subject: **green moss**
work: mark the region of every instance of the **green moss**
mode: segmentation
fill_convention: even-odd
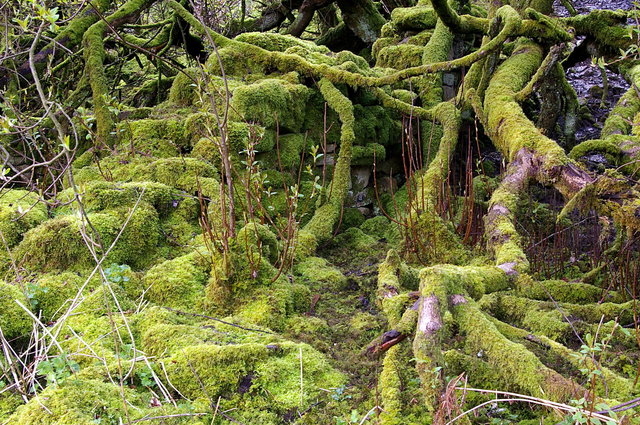
[[[147,289],[145,296],[149,301],[158,305],[171,307],[188,311],[198,311],[202,310],[205,283],[207,279],[208,267],[207,255],[196,252],[189,254],[158,264],[147,271],[143,278],[143,284]]]
[[[306,344],[296,344],[287,342],[269,344],[247,343],[221,346],[215,345],[202,345],[190,346],[170,358],[166,363],[168,377],[176,388],[184,395],[192,398],[200,396],[203,385],[210,397],[231,397],[238,392],[241,382],[248,380],[250,384],[247,395],[252,398],[251,403],[260,407],[260,399],[265,396],[270,402],[270,407],[265,409],[277,413],[282,413],[293,408],[311,405],[320,392],[320,388],[328,388],[340,386],[344,381],[343,376],[332,370],[324,358],[316,351]],[[303,372],[301,388],[300,379],[300,372],[301,362]]]
[[[341,229],[347,229],[360,226],[365,220],[364,216],[360,210],[356,208],[345,208],[343,212],[341,224]],[[348,237],[346,235],[343,239]]]
[[[129,404],[141,406],[141,398],[134,392],[126,388],[121,388],[113,384],[90,380],[69,379],[59,386],[51,386],[44,390],[38,397],[34,398],[24,405],[19,407],[9,421],[14,425],[94,425],[96,418],[111,421],[117,421],[117,418],[124,418],[123,396]],[[136,409],[130,409],[133,413]]]
[[[70,301],[74,299],[78,291],[86,280],[78,274],[70,272],[64,272],[59,274],[55,273],[42,275],[35,282],[28,286],[28,290],[33,294],[31,301],[35,310],[40,310],[44,321],[52,321],[66,310],[70,305]]]
[[[339,287],[345,285],[347,281],[346,277],[336,268],[328,264],[327,260],[317,257],[309,257],[295,265],[294,270],[299,277],[304,281],[329,284]]]
[[[189,138],[185,130],[184,120],[163,118],[164,119],[146,119],[122,123],[118,126],[120,142],[121,146],[124,151],[134,149],[139,152],[150,154],[159,157],[170,157],[177,156],[183,151],[190,151],[191,147]]]
[[[24,233],[34,227],[46,220],[48,216],[46,206],[39,202],[39,196],[35,193],[17,189],[11,189],[3,192],[0,196],[0,228],[1,244],[5,249],[14,247],[21,240]]]
[[[564,401],[570,398],[575,390],[575,384],[542,364],[538,358],[521,344],[513,343],[500,333],[494,324],[483,315],[472,302],[459,304],[451,309],[455,319],[459,325],[464,338],[467,351],[474,354],[479,353],[482,359],[488,362],[491,366],[499,369],[502,376],[511,382],[511,387],[515,390],[552,400]]]
[[[410,44],[400,44],[381,48],[377,56],[376,66],[399,69],[404,69],[410,67],[418,66],[422,64],[423,47],[421,46]]]
[[[601,373],[595,383],[596,395],[610,399],[627,399],[632,387],[631,382],[609,368],[611,361],[604,362],[601,356],[597,365],[592,357],[583,355],[555,341],[544,336],[535,336],[535,344],[531,347],[537,347],[541,358],[545,357],[555,362],[554,368],[562,368],[574,374],[579,373],[579,369],[588,368],[597,368]],[[511,340],[531,344],[531,334],[527,331],[497,320],[491,319],[501,333]],[[612,329],[605,323],[600,328],[601,335],[608,335]]]
[[[316,210],[314,215],[305,227],[305,231],[311,233],[318,242],[326,240],[330,237],[337,222],[349,187],[353,143],[355,138],[354,127],[355,120],[353,103],[338,90],[329,80],[323,79],[318,84],[321,92],[330,107],[337,112],[342,123],[341,130],[340,150],[338,159],[334,170],[331,189],[331,197],[326,203]]]
[[[217,164],[220,160],[219,145],[219,139],[212,139],[207,137],[203,137],[198,140],[194,145],[194,147],[191,153],[191,156],[199,160],[213,164]]]
[[[531,299],[546,301],[551,297],[556,301],[576,304],[600,302],[603,298],[603,289],[593,285],[576,282],[567,282],[560,280],[538,281],[531,279],[528,275],[523,275],[518,278],[516,283],[518,295]],[[613,291],[607,291],[606,296],[606,300],[616,302],[622,302],[621,295]]]
[[[307,100],[311,91],[303,85],[287,83],[278,79],[266,79],[256,83],[240,86],[233,91],[232,106],[246,121],[258,122],[269,128],[275,128],[277,123],[280,128],[296,132],[301,130],[301,125],[304,121]]]
[[[24,400],[20,396],[9,391],[4,391],[0,396],[0,422],[8,424],[9,423],[8,419],[20,405],[24,404]]]
[[[17,286],[5,283],[0,280],[0,309],[2,313],[0,316],[0,329],[5,338],[10,340],[16,337],[27,335],[32,327],[32,321],[29,315],[16,301],[20,302],[25,308],[30,308],[30,303],[26,296]]]
[[[279,170],[281,166],[283,171],[295,171],[296,173],[302,157],[301,156],[309,142],[304,134],[293,133],[281,135],[277,137],[277,142],[273,141],[278,146],[278,150],[272,150],[265,153],[258,154],[255,158],[263,164],[265,168]]]
[[[161,183],[153,182],[135,182],[118,184],[104,181],[95,181],[83,186],[82,191],[83,201],[85,208],[89,211],[96,211],[127,206],[133,207],[138,200],[150,204],[159,211],[165,213],[171,210],[173,202],[179,200],[179,197],[175,190],[168,186]]]
[[[171,87],[169,94],[169,102],[181,106],[191,106],[197,103],[198,99],[196,93],[198,83],[201,79],[199,69],[195,68],[187,68],[178,73]]]
[[[267,226],[253,222],[245,226],[237,233],[236,242],[241,253],[250,254],[250,250],[259,250],[261,255],[269,260],[274,265],[280,255],[280,246],[275,235]]]
[[[286,318],[295,312],[307,311],[309,305],[310,295],[309,289],[303,285],[292,285],[281,280],[266,287],[261,287],[248,291],[235,291],[234,301],[238,306],[235,310],[233,317],[240,322],[259,326],[281,332],[285,329]]]
[[[328,337],[331,333],[331,329],[327,321],[321,318],[317,317],[300,315],[296,315],[288,319],[285,326],[285,336],[307,342],[313,342],[315,347],[319,347],[314,344],[321,343],[321,340]],[[320,348],[323,351],[330,349],[328,344]]]
[[[64,270],[78,264],[89,266],[90,255],[85,246],[80,233],[80,219],[70,216],[61,216],[47,221],[26,233],[22,242],[16,247],[14,254],[29,267],[44,272],[55,270]],[[111,235],[115,236],[117,223],[114,217],[109,225],[102,219],[105,215],[100,216],[96,225],[100,224],[101,236],[106,236],[104,231],[109,231]]]
[[[238,35],[235,40],[251,44],[262,48],[269,51],[278,51],[282,52],[293,47],[299,47],[307,51],[325,54],[329,54],[329,49],[325,46],[319,46],[312,42],[308,41],[289,35],[284,35],[275,33],[259,32],[251,32]]]
[[[417,7],[401,8],[397,8],[393,9],[391,17],[393,24],[399,31],[412,30],[423,30],[435,27],[437,19],[436,13],[432,7],[426,6],[415,6]]]
[[[493,75],[486,92],[485,108],[488,132],[497,148],[510,160],[514,159],[516,154],[522,149],[526,148],[537,152],[545,156],[544,169],[549,170],[553,167],[564,164],[569,161],[564,151],[557,143],[543,135],[526,116],[519,105],[515,100],[515,95],[529,80],[538,68],[542,60],[542,49],[534,43],[521,41],[513,52],[512,56],[499,67]]]
[[[371,165],[375,163],[373,162],[379,163],[386,158],[386,152],[385,147],[376,143],[372,143],[365,146],[354,146],[353,148],[352,165]]]
[[[388,230],[390,225],[390,221],[384,216],[377,216],[366,220],[360,225],[360,229],[365,233],[379,240],[385,238],[385,235]]]

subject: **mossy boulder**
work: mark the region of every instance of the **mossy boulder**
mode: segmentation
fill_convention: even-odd
[[[201,310],[204,296],[204,289],[210,267],[210,262],[206,253],[194,252],[156,265],[147,271],[143,278],[143,285],[146,289],[145,298],[155,304],[190,311]]]
[[[70,305],[70,301],[74,299],[78,291],[86,280],[77,273],[69,272],[63,272],[61,273],[51,273],[40,276],[32,283],[28,284],[28,289],[32,295],[31,301],[36,311],[40,311],[45,321],[54,320],[59,314],[63,313],[64,309]],[[89,288],[95,287],[95,283],[89,286]]]
[[[81,380],[72,378],[67,380],[61,385],[48,386],[38,397],[32,399],[26,404],[19,407],[11,417],[9,423],[16,425],[94,425],[98,423],[117,423],[118,418],[125,418],[125,414],[123,402],[123,396],[129,404],[141,406],[141,397],[128,388],[122,388],[110,383],[106,383],[95,380]]]
[[[37,194],[29,191],[18,189],[11,189],[0,193],[0,233],[2,236],[2,245],[6,244],[10,248],[16,245],[22,238],[22,236],[25,232],[43,222],[48,218],[46,205],[39,202],[39,198]]]
[[[20,302],[25,308],[29,308],[30,304],[26,296],[17,286],[5,283],[0,280],[0,312],[0,328],[5,338],[10,339],[20,336],[26,335],[31,329],[32,325],[32,321],[29,315],[16,301]]]
[[[192,398],[201,396],[203,386],[210,397],[239,398],[248,396],[247,407],[255,406],[281,415],[292,408],[305,408],[313,403],[324,388],[337,387],[345,383],[344,376],[332,369],[324,357],[308,345],[284,341],[269,344],[259,343],[245,343],[225,346],[204,344],[186,347],[166,362],[167,374],[174,386],[185,396]]]
[[[14,250],[15,257],[31,268],[42,272],[59,271],[70,269],[81,270],[92,266],[94,261],[82,233],[95,243],[101,243],[103,252],[107,250],[121,233],[120,237],[108,256],[112,262],[129,264],[135,267],[142,267],[149,264],[160,237],[158,212],[150,205],[141,202],[135,210],[124,207],[88,214],[88,224],[78,215],[63,215],[47,221],[27,232],[23,240]]]
[[[257,122],[269,128],[276,128],[276,122],[281,130],[286,129],[293,132],[299,132],[304,121],[306,109],[306,101],[310,95],[310,89],[303,85],[289,83],[280,79],[266,79],[259,82],[238,87],[233,91],[232,106],[246,121]]]

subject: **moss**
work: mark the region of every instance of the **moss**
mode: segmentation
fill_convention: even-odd
[[[195,158],[176,158],[147,159],[139,159],[116,169],[113,173],[113,178],[122,181],[154,181],[195,194],[200,189],[203,195],[211,199],[219,199],[219,184],[215,178],[218,174],[216,168],[211,164]]]
[[[0,280],[0,310],[3,312],[0,316],[0,329],[5,338],[9,340],[21,336],[28,334],[32,327],[32,321],[29,315],[16,301],[20,302],[26,309],[30,307],[29,301],[25,295],[17,286],[5,283]]]
[[[257,288],[251,291],[236,291],[235,302],[238,306],[235,310],[233,317],[243,323],[248,323],[281,332],[285,329],[286,318],[296,312],[306,311],[309,305],[310,295],[309,289],[303,285],[292,285],[287,282],[279,281],[269,286]]]
[[[314,215],[305,227],[305,231],[311,233],[318,242],[326,240],[330,237],[337,222],[349,187],[353,143],[355,138],[354,127],[355,120],[354,115],[354,108],[352,102],[346,97],[328,80],[324,79],[318,83],[321,92],[330,107],[337,112],[342,123],[341,128],[340,153],[334,171],[331,186],[331,197],[327,202],[315,211]]]
[[[371,53],[373,57],[377,59],[379,54],[381,50],[385,49],[386,47],[393,46],[399,43],[401,39],[395,35],[392,37],[381,37],[376,40],[372,46],[372,49]]]
[[[251,388],[245,389],[252,398],[251,404],[259,405],[261,397],[267,397],[270,407],[266,409],[280,414],[292,408],[307,406],[313,402],[322,388],[338,387],[344,382],[344,378],[338,373],[332,370],[324,358],[308,345],[283,342],[272,344],[246,343],[222,346],[214,345],[202,345],[190,346],[168,359],[166,366],[169,379],[178,390],[187,397],[199,397],[203,385],[208,395],[216,399],[221,396],[228,397],[238,393],[239,387],[243,380],[248,380]],[[303,372],[301,389],[300,378],[301,362]]]
[[[64,272],[59,274],[55,273],[43,275],[37,278],[36,282],[27,287],[33,295],[31,301],[35,310],[40,310],[44,321],[52,321],[70,306],[70,300],[74,299],[78,291],[86,281],[78,274],[70,272]]]
[[[19,407],[9,422],[18,425],[88,425],[95,424],[96,419],[114,421],[125,416],[122,397],[126,398],[127,402],[133,405],[142,406],[141,398],[134,392],[126,388],[121,388],[113,384],[90,380],[67,379],[61,386],[50,386],[41,393],[39,397],[34,398],[24,405]],[[133,413],[136,409],[130,409]]]
[[[0,422],[8,424],[9,423],[8,419],[20,405],[24,404],[24,400],[20,396],[9,391],[4,391],[0,396]]]
[[[366,220],[360,225],[360,229],[365,233],[379,240],[384,239],[385,235],[388,230],[390,225],[390,221],[384,216],[377,216]]]
[[[355,256],[365,255],[369,253],[373,247],[377,244],[377,240],[363,232],[363,231],[356,227],[351,227],[344,232],[336,236],[331,242],[332,246],[347,247],[353,250]]]
[[[90,255],[85,246],[80,233],[80,220],[71,216],[62,216],[47,221],[26,233],[24,239],[15,249],[15,256],[23,261],[25,265],[43,272],[68,269],[76,265],[89,266]],[[99,216],[96,226],[103,238],[106,230],[114,237],[117,230],[117,223],[114,217],[103,215]],[[101,218],[113,218],[109,224]]]
[[[348,229],[352,227],[357,227],[361,225],[365,220],[365,218],[361,211],[356,208],[345,208],[343,212],[341,224],[341,229]]]
[[[35,193],[17,189],[11,189],[3,192],[0,196],[0,227],[1,245],[5,249],[14,247],[21,239],[25,232],[43,222],[48,218],[47,209],[44,204],[39,202],[39,196]]]
[[[601,10],[595,10],[587,14],[583,14],[568,18],[565,20],[569,25],[573,26],[578,34],[589,35],[595,38],[597,42],[618,53],[619,49],[626,49],[630,42],[625,29],[618,24],[625,23],[626,15],[623,11]]]
[[[346,277],[336,268],[328,264],[327,260],[317,257],[308,257],[294,266],[294,270],[299,277],[304,281],[329,284],[338,287],[345,285],[347,281]]]
[[[610,369],[610,362],[604,362],[602,357],[599,358],[600,364],[596,365],[593,358],[589,356],[585,356],[555,341],[544,336],[535,336],[535,346],[542,348],[543,355],[551,359],[555,356],[556,359],[561,359],[561,363],[567,364],[557,364],[553,367],[560,368],[569,369],[569,373],[575,374],[580,373],[578,369],[589,368],[598,368],[601,373],[601,378],[596,379],[596,394],[603,397],[620,400],[628,398],[629,394],[632,389],[631,382]],[[522,341],[523,343],[531,340],[531,334],[527,331],[497,320],[492,318],[492,321],[500,332],[512,341]],[[606,335],[610,332],[606,323],[601,328],[602,335]]]
[[[118,126],[121,146],[124,151],[128,150],[132,148],[140,152],[153,154],[158,157],[170,157],[177,156],[183,151],[191,151],[190,141],[185,130],[184,120],[172,119],[163,118],[165,119],[146,119],[123,123]]]
[[[398,369],[398,364],[402,360],[399,358],[400,350],[400,346],[393,346],[387,352],[384,359],[382,371],[380,374],[380,391],[383,404],[384,412],[381,416],[381,423],[385,425],[394,425],[403,423],[401,419],[401,412],[404,404],[401,395],[401,391],[402,385],[400,372]]]
[[[279,170],[281,166],[283,171],[296,171],[301,161],[302,155],[308,143],[306,136],[303,134],[293,133],[295,134],[285,134],[277,137],[277,142],[273,142],[278,146],[278,150],[272,150],[268,152],[259,154],[255,157],[267,168]]]
[[[324,352],[325,351],[330,349],[330,344],[322,344],[322,340],[329,337],[331,333],[331,329],[327,321],[321,318],[317,317],[300,315],[296,315],[288,319],[285,326],[285,336],[297,340],[301,340],[309,343],[313,342],[314,346]]]
[[[196,94],[197,85],[200,80],[200,71],[196,68],[187,68],[178,73],[171,86],[168,100],[172,103],[181,106],[193,106],[198,100]]]
[[[358,145],[362,145],[366,146],[370,149],[375,148],[377,154],[383,156],[376,156],[376,161],[382,161],[384,158],[384,151],[381,151],[381,145],[389,145],[395,142],[400,135],[400,131],[396,130],[396,120],[400,117],[395,117],[393,113],[378,105],[363,106],[355,103],[354,108],[354,116],[355,120],[354,127],[355,138],[354,143]],[[371,152],[369,157],[373,158],[373,153]],[[370,142],[375,139],[375,143]],[[362,102],[367,99],[361,99]]]
[[[104,181],[96,181],[82,186],[82,193],[84,206],[89,211],[96,211],[121,207],[126,206],[133,207],[139,199],[142,202],[150,204],[159,211],[165,213],[171,210],[173,202],[179,200],[179,196],[174,189],[161,183],[153,182],[135,182],[118,184]]]
[[[532,122],[527,118],[519,104],[515,100],[515,93],[524,87],[539,66],[542,60],[542,49],[534,43],[522,41],[518,44],[511,57],[500,66],[493,75],[486,92],[485,108],[488,132],[497,148],[510,160],[514,159],[516,154],[522,149],[526,148],[544,155],[545,161],[543,166],[545,170],[549,170],[553,167],[564,164],[569,161],[563,149],[552,140],[541,134]]]
[[[378,163],[382,161],[386,158],[386,152],[385,147],[376,143],[372,143],[365,146],[354,146],[353,148],[352,165],[370,165],[374,164],[374,162]]]
[[[299,47],[307,51],[325,54],[327,54],[331,51],[325,46],[319,46],[312,42],[300,39],[290,35],[284,35],[275,33],[257,32],[242,33],[236,37],[236,40],[258,46],[269,51],[278,51],[283,52],[293,47]]]
[[[108,25],[106,21],[98,21],[91,26],[83,35],[83,42],[85,66],[85,73],[88,77],[92,92],[92,96],[97,129],[97,139],[98,143],[103,143],[110,146],[114,144],[114,139],[111,133],[114,128],[114,117],[106,102],[108,98],[108,85],[106,76],[104,70],[104,61],[106,54],[103,41],[104,35],[108,29]]]
[[[247,254],[251,249],[261,250],[261,255],[268,259],[274,265],[280,255],[280,246],[275,235],[267,226],[253,222],[251,222],[244,226],[237,234],[236,239],[241,255],[242,253]]]
[[[295,132],[300,131],[305,115],[305,104],[310,94],[309,89],[303,85],[287,83],[278,79],[266,79],[254,84],[240,86],[233,91],[232,106],[246,121],[258,122],[269,128],[275,128],[277,122],[281,129],[285,129]]]
[[[401,101],[411,105],[412,104],[416,103],[418,99],[418,95],[415,93],[411,91],[403,89],[397,89],[392,91],[391,95],[395,98],[401,100]]]
[[[195,252],[158,264],[147,271],[143,278],[143,285],[148,288],[145,294],[145,298],[153,303],[188,311],[198,311],[202,310],[205,283],[207,279],[208,267],[208,260],[200,253]]]
[[[184,349],[185,347],[209,343],[224,342],[224,334],[213,326],[197,326],[182,324],[160,323],[146,328],[141,337],[141,349],[149,356],[154,356],[158,358],[167,357],[178,353]]]
[[[194,145],[194,147],[191,153],[191,156],[199,160],[213,164],[219,163],[220,159],[219,146],[219,140],[215,140],[207,137],[203,137],[198,140]]]
[[[419,66],[422,62],[423,47],[421,46],[410,44],[399,44],[382,48],[379,52],[377,56],[376,66],[399,69],[404,69],[410,67]]]
[[[513,343],[500,333],[494,324],[483,315],[472,302],[459,304],[451,310],[463,334],[468,352],[477,353],[493,367],[499,368],[501,376],[511,381],[514,390],[523,391],[531,395],[553,400],[564,401],[570,398],[576,389],[575,384],[543,365],[538,358],[521,344]]]
[[[560,280],[537,281],[532,279],[527,275],[523,275],[518,278],[516,284],[518,294],[523,297],[537,300],[546,301],[551,297],[556,301],[576,304],[600,302],[604,296],[602,288],[593,285],[576,282],[567,282]],[[616,302],[622,302],[621,295],[613,291],[607,291],[605,300]]]
[[[416,7],[402,8],[396,8],[392,10],[391,19],[393,24],[399,31],[414,30],[423,30],[435,27],[437,19],[436,13],[432,7],[426,6],[414,6]]]

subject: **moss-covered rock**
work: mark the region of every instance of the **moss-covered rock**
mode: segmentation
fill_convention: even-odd
[[[12,189],[1,192],[0,196],[0,232],[2,236],[2,245],[11,248],[19,242],[25,232],[43,222],[48,218],[47,209],[45,205],[39,201],[39,197],[36,193],[18,189]]]
[[[149,269],[143,278],[143,285],[146,289],[145,298],[158,305],[191,311],[198,311],[202,309],[205,285],[208,275],[210,261],[204,253],[194,252],[189,254],[161,263]]]
[[[178,390],[188,397],[198,397],[201,393],[203,385],[210,397],[233,397],[239,393],[252,397],[247,406],[255,405],[260,406],[262,400],[269,400],[269,406],[266,410],[281,414],[292,408],[309,406],[321,392],[320,388],[338,387],[345,382],[343,376],[332,369],[324,358],[308,345],[288,342],[278,342],[270,344],[250,343],[223,346],[215,345],[196,345],[188,347],[171,357],[166,364],[169,379]]]
[[[41,393],[39,397],[34,398],[24,405],[19,407],[10,419],[10,423],[18,425],[94,425],[99,420],[109,423],[117,423],[118,419],[126,417],[123,402],[123,397],[132,405],[142,405],[140,396],[126,388],[121,388],[113,384],[92,380],[67,379],[61,386],[50,386]]]
[[[280,128],[295,132],[299,132],[304,121],[307,100],[311,91],[304,85],[288,83],[279,79],[266,79],[254,84],[241,86],[235,89],[233,93],[232,104],[234,108],[245,120],[258,122],[266,127],[275,128],[277,123]]]
[[[64,312],[65,308],[70,306],[70,302],[74,299],[78,291],[86,280],[77,273],[69,272],[63,272],[61,273],[52,273],[39,276],[36,281],[28,285],[28,289],[32,295],[31,302],[35,310],[41,311],[42,316],[46,321],[55,320],[56,317]],[[88,287],[89,291],[95,284]]]
[[[17,286],[5,283],[0,280],[0,311],[3,311],[0,315],[0,328],[5,338],[10,339],[25,335],[31,330],[32,325],[32,321],[29,315],[16,301],[20,302],[24,308],[29,308],[30,304],[26,296]]]

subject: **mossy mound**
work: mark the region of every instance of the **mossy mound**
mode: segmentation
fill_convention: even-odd
[[[32,321],[29,315],[23,308],[29,308],[30,304],[26,296],[17,286],[8,284],[0,281],[0,311],[3,311],[0,315],[0,328],[5,338],[10,339],[25,335],[32,329]],[[22,304],[23,309],[18,303]]]
[[[47,206],[40,202],[39,198],[36,193],[18,189],[10,189],[0,193],[0,233],[2,236],[2,244],[10,248],[14,246],[20,241],[22,236],[25,232],[48,219]]]
[[[30,400],[27,404],[20,406],[10,418],[10,423],[18,425],[93,425],[97,423],[116,423],[117,418],[125,417],[125,408],[123,404],[123,395],[130,405],[144,406],[141,397],[134,392],[126,388],[122,389],[112,384],[93,380],[68,379],[62,386],[50,386],[41,393],[40,397]]]

